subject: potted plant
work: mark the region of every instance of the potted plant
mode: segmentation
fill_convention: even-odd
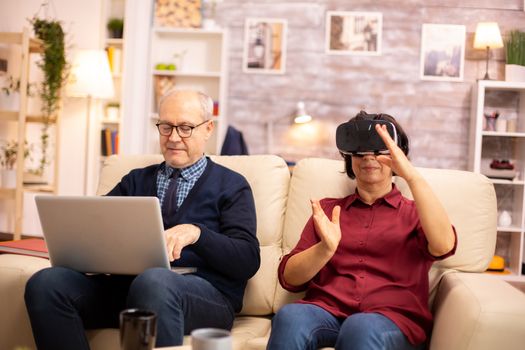
[[[120,108],[120,104],[117,102],[111,102],[106,104],[106,120],[110,122],[118,122],[119,118]]]
[[[43,105],[41,110],[43,119],[41,135],[40,139],[41,143],[41,156],[39,162],[38,168],[32,170],[33,173],[42,176],[46,167],[49,163],[49,159],[47,154],[49,143],[49,130],[51,119],[58,112],[61,93],[61,89],[66,80],[68,67],[65,52],[65,34],[60,23],[54,20],[34,18],[30,21],[33,26],[35,34],[44,44],[44,52],[41,59],[37,64],[44,74],[44,78],[39,87],[38,92]]]
[[[525,81],[525,33],[518,30],[514,30],[510,32],[508,37],[505,42],[506,55],[505,76],[505,81],[518,81],[522,82]]]
[[[19,97],[20,81],[21,80],[15,79],[10,75],[4,78],[3,81],[2,88],[1,86],[2,95],[0,99],[0,109],[7,110],[17,110],[19,107],[20,101]]]
[[[16,171],[15,166],[17,161],[18,149],[18,142],[14,141],[9,141],[0,147],[0,156],[1,176],[2,182],[0,187],[9,188],[16,188]],[[27,145],[27,142],[24,142],[24,159],[30,155],[30,149]]]
[[[9,75],[3,79],[3,83],[0,89],[4,96],[0,99],[0,109],[9,110],[17,110],[20,106],[19,98],[20,86],[20,79],[16,79]],[[27,96],[32,98],[33,94],[33,84],[28,84],[27,89]]]
[[[111,38],[122,38],[123,36],[124,21],[120,18],[112,18],[108,21],[107,26],[107,28],[109,32]]]

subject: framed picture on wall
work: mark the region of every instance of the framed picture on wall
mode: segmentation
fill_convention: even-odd
[[[420,79],[425,80],[454,81],[463,81],[464,61],[466,30],[465,25],[429,24],[423,24],[422,29],[421,54],[420,57]]]
[[[255,18],[247,18],[245,22],[245,32],[243,62],[243,72],[249,73],[284,74],[286,61],[286,43],[287,21],[283,19]]]
[[[325,42],[325,50],[327,54],[346,55],[381,55],[382,19],[382,13],[376,12],[358,12],[328,11],[326,17]]]

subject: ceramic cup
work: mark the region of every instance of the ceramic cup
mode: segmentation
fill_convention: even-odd
[[[137,309],[125,309],[120,314],[120,342],[121,350],[150,350],[154,348],[156,337],[156,314],[152,311]]]
[[[227,330],[215,328],[200,328],[202,329],[197,329],[191,332],[191,342],[193,350],[232,350],[232,340],[231,333]]]

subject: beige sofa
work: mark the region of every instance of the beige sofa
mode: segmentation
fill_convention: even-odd
[[[430,273],[432,305],[435,321],[431,343],[431,350],[491,350],[495,349],[516,350],[525,348],[525,295],[501,280],[483,273],[494,252],[496,233],[496,200],[493,186],[487,178],[474,173],[450,170],[420,169],[444,204],[457,230],[459,242],[456,255],[434,265]],[[284,161],[276,156],[234,156],[230,157],[211,157],[216,161],[243,174],[251,184],[255,197],[258,220],[257,234],[260,241],[262,261],[261,268],[248,284],[242,312],[238,315],[233,329],[235,349],[264,349],[270,332],[271,315],[283,305],[301,296],[286,292],[278,284],[276,272],[280,257],[293,248],[310,213],[309,198],[342,197],[354,191],[354,184],[343,172],[343,162],[323,159],[304,159],[295,166],[292,177]],[[23,300],[25,282],[31,274],[50,264],[44,259],[6,254],[0,256],[0,349],[7,350],[20,346],[35,348]],[[98,193],[105,193],[130,169],[161,161],[161,156],[113,156],[107,160],[102,171]],[[93,349],[118,349],[118,332],[114,329],[102,329],[87,332]],[[395,182],[404,194],[411,196],[403,180],[396,177]]]

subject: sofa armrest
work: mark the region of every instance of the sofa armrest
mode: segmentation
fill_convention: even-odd
[[[25,306],[24,297],[25,285],[28,279],[37,271],[50,266],[49,260],[35,257],[10,254],[0,254],[0,343],[0,349],[13,349],[17,347],[26,347],[31,349],[35,348],[30,324]]]
[[[522,349],[525,342],[525,294],[503,281],[489,275],[477,273],[451,273],[444,276],[439,286],[434,304],[434,324],[430,347],[431,350],[491,350],[496,349],[515,350]]]

